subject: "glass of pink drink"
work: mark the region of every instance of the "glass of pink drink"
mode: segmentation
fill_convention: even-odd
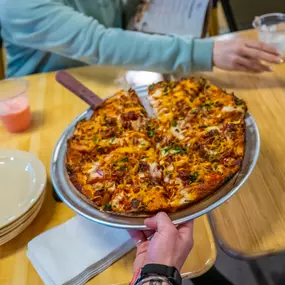
[[[25,131],[31,124],[31,113],[27,96],[28,81],[21,79],[10,79],[6,80],[0,81],[0,118],[4,126],[9,132],[13,133]]]

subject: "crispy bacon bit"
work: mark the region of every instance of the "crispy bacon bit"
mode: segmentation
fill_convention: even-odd
[[[105,117],[104,120],[106,125],[109,126],[116,126],[117,125],[117,121],[116,118]]]
[[[102,199],[102,204],[108,204],[109,203],[111,199],[111,195],[109,193],[105,193]]]
[[[236,125],[234,124],[226,124],[225,127],[225,131],[227,132],[231,132],[236,130]]]
[[[133,120],[137,120],[139,116],[138,117],[138,113],[137,115],[134,111],[131,111],[127,113],[127,115],[128,119]]]
[[[224,105],[222,102],[218,101],[217,101],[214,103],[215,107],[223,107]]]
[[[199,154],[202,158],[206,158],[207,154],[207,148],[206,150],[205,146],[201,146],[199,150]]]
[[[186,179],[187,181],[190,175],[190,173],[186,171],[179,171],[178,176],[181,180],[185,181]]]
[[[178,176],[182,181],[186,181],[193,182],[197,180],[198,176],[198,172],[194,172],[193,174],[189,172],[185,171],[179,171]]]
[[[123,119],[122,124],[123,128],[125,129],[129,129],[131,126],[131,122],[129,121],[124,121]]]
[[[150,170],[149,169],[149,165],[145,162],[140,162],[139,165],[139,170],[143,172]]]
[[[102,196],[102,195],[104,192],[104,190],[103,189],[95,191],[94,195],[97,196]]]
[[[140,192],[140,188],[137,187],[133,189],[134,194],[135,193],[139,193]]]
[[[102,131],[100,133],[103,139],[104,138],[108,138],[113,137],[117,134],[116,133],[115,129],[109,128],[108,130]]]
[[[198,151],[196,150],[200,149],[201,145],[197,142],[196,141],[193,145],[192,149],[195,151]]]
[[[137,209],[139,207],[140,201],[137,199],[132,199],[131,203],[131,207],[134,209]]]
[[[215,129],[210,130],[209,133],[208,131],[204,137],[207,138],[213,137],[219,135],[219,131]]]
[[[122,118],[125,120],[133,120],[131,121],[136,120],[140,117],[139,116],[135,111],[129,111],[129,112],[122,115]]]
[[[97,150],[99,154],[103,154],[108,152],[108,148],[101,148],[103,147],[97,149]]]
[[[169,157],[166,157],[165,161],[169,163],[171,163],[173,159],[173,157],[171,156],[167,156]]]
[[[181,101],[176,102],[176,106],[178,109],[182,109],[183,105],[184,105],[184,101],[183,100],[179,100]]]
[[[131,178],[127,178],[126,180],[126,184],[132,184],[132,179]]]

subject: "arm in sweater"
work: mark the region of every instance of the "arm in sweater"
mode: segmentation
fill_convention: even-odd
[[[213,43],[209,40],[194,39],[193,37],[164,36],[158,35],[149,35],[137,32],[127,31],[115,28],[106,28],[95,19],[87,16],[59,2],[51,0],[2,0],[2,7],[0,10],[0,18],[4,28],[5,38],[17,45],[50,52],[81,61],[90,64],[124,66],[128,68],[132,68],[162,72],[178,72],[189,73],[187,72],[210,70],[212,66],[212,55]]]

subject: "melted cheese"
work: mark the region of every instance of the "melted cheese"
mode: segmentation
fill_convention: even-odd
[[[151,213],[159,211],[172,211],[186,204],[198,201],[215,191],[227,177],[238,171],[244,155],[244,139],[245,129],[244,116],[246,112],[246,104],[241,100],[236,104],[237,99],[233,96],[203,80],[184,79],[178,82],[159,82],[150,88],[148,97],[156,118],[149,118],[134,90],[120,91],[97,108],[90,120],[81,122],[76,126],[73,137],[69,141],[66,161],[71,180],[75,187],[95,204],[99,209],[117,212],[136,212],[145,211]]]
[[[160,178],[162,174],[161,172],[162,171],[158,169],[158,167],[157,163],[153,162],[155,163],[150,163],[150,175],[154,178]]]
[[[116,195],[112,200],[112,206],[119,207],[120,205],[119,206],[120,201],[122,201],[124,197],[124,194],[122,193],[120,193]]]
[[[185,137],[181,134],[181,130],[180,130],[176,127],[171,127],[171,131],[172,135],[180,140],[183,140]]]
[[[233,112],[235,111],[240,112],[244,112],[244,110],[242,108],[230,106],[225,106],[222,108],[222,112]]]
[[[95,162],[92,166],[91,169],[88,170],[88,172],[89,174],[93,172],[96,172],[98,169],[100,165],[100,163],[99,162]]]

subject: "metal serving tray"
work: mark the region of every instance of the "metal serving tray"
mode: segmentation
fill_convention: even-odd
[[[70,181],[65,168],[65,158],[67,146],[67,141],[73,134],[74,128],[79,121],[85,118],[89,119],[93,113],[92,109],[88,109],[76,118],[65,130],[58,141],[53,153],[51,164],[51,176],[53,184],[59,197],[72,209],[79,214],[95,222],[112,227],[128,229],[146,229],[143,222],[145,218],[124,217],[106,213],[98,210],[84,197],[80,194]],[[209,212],[223,203],[239,190],[251,173],[257,161],[260,148],[260,139],[258,129],[255,121],[249,113],[246,116],[246,150],[241,170],[235,176],[212,195],[197,203],[175,213],[169,214],[174,224],[179,224],[198,217]],[[135,89],[149,114],[152,115],[147,97],[147,87],[140,87]]]

